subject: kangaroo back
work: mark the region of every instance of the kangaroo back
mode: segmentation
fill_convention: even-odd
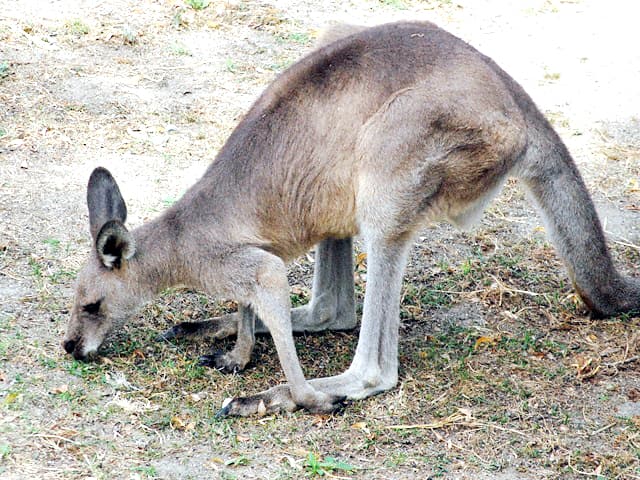
[[[359,194],[364,192],[372,202],[389,202],[387,196],[366,191],[375,188],[370,173],[385,171],[384,190],[412,188],[396,199],[420,205],[408,221],[413,227],[428,218],[444,218],[464,224],[476,213],[510,170],[523,147],[525,131],[522,114],[504,82],[479,53],[459,39],[429,23],[399,23],[359,31],[312,52],[277,78],[246,114],[202,179],[176,208],[197,203],[204,206],[213,195],[216,199],[215,209],[202,208],[213,217],[235,219],[225,227],[289,260],[327,236],[341,238],[351,236],[360,231]],[[418,179],[410,185],[402,182],[411,175]],[[440,188],[440,195],[432,196]]]

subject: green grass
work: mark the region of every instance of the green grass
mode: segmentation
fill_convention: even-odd
[[[177,56],[192,56],[192,54],[189,49],[185,46],[179,43],[175,43],[170,46],[171,53]]]
[[[307,476],[313,477],[316,476],[328,476],[332,477],[339,474],[341,472],[352,472],[356,470],[356,467],[330,456],[326,457],[322,460],[313,453],[309,453],[306,459],[305,466]]]
[[[157,478],[157,472],[154,466],[135,466],[135,467],[131,467],[131,471],[135,473],[144,475],[147,478]]]
[[[61,245],[61,241],[57,239],[52,238],[48,238],[42,241],[44,243],[50,247],[53,251],[57,251]]]
[[[10,445],[3,443],[4,444],[0,444],[0,459],[4,459],[5,458],[11,453],[12,449]]]
[[[186,0],[185,3],[190,7],[195,10],[200,10],[204,9],[208,7],[210,3],[210,0]]]
[[[88,25],[79,19],[76,19],[65,22],[65,29],[67,33],[77,35],[87,35],[90,30]]]
[[[400,10],[406,10],[408,7],[407,0],[378,0],[380,4]]]
[[[277,40],[283,43],[290,43],[295,44],[301,46],[305,46],[310,45],[313,41],[312,35],[308,32],[300,31],[302,32],[295,32],[287,33],[276,36]]]
[[[225,68],[228,72],[236,74],[238,70],[238,67],[236,63],[231,59],[226,59],[225,62]]]
[[[170,207],[175,204],[178,200],[178,198],[174,197],[169,197],[162,199],[162,202],[163,206],[167,208]]]

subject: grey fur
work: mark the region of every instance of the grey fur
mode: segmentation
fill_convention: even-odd
[[[597,316],[640,309],[640,281],[621,276],[613,266],[595,210],[582,180],[564,144],[522,88],[495,63],[459,39],[429,23],[407,22],[348,32],[306,56],[276,79],[253,105],[202,178],[178,202],[152,222],[130,232],[136,246],[134,257],[120,256],[110,267],[99,254],[93,256],[79,276],[75,304],[64,347],[79,359],[95,353],[115,318],[124,318],[135,307],[170,285],[184,284],[216,296],[238,299],[241,312],[205,326],[215,333],[232,331],[235,324],[240,343],[220,365],[243,367],[253,344],[254,312],[271,334],[288,383],[247,398],[236,398],[223,408],[223,414],[239,415],[306,408],[312,411],[333,411],[346,398],[363,398],[396,385],[400,287],[408,250],[417,229],[428,220],[446,220],[463,226],[473,222],[510,174],[521,178],[546,220],[554,242],[581,297]],[[348,328],[355,323],[351,271],[351,238],[358,233],[364,239],[368,256],[368,282],[358,346],[351,367],[342,375],[305,381],[292,338],[292,329]],[[320,242],[312,304],[291,314],[285,264]],[[90,216],[103,219],[106,207]],[[102,197],[107,198],[118,188],[113,185]],[[181,333],[180,328],[164,336]]]

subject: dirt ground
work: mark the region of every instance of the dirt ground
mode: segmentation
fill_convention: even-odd
[[[446,225],[427,225],[412,253],[403,291],[399,385],[387,393],[348,405],[344,412],[329,417],[297,413],[246,419],[219,419],[214,416],[225,397],[252,393],[284,381],[271,340],[260,337],[250,368],[235,376],[200,367],[196,359],[209,348],[207,342],[154,343],[155,335],[177,322],[207,318],[234,308],[233,302],[182,290],[168,291],[119,329],[104,349],[105,360],[86,364],[73,361],[59,346],[69,315],[74,278],[90,248],[84,190],[90,171],[99,164],[109,168],[120,184],[134,228],[173,202],[200,176],[239,118],[269,81],[310,48],[321,30],[335,21],[371,25],[398,19],[433,20],[493,58],[526,88],[568,144],[596,201],[616,262],[625,273],[637,276],[640,259],[640,60],[636,42],[639,8],[629,1],[567,0],[424,0],[268,1],[139,0],[0,0],[0,477],[8,479],[284,478],[450,479],[640,479],[640,318],[631,316],[592,321],[572,291],[537,216],[512,182],[472,232],[459,232]],[[308,377],[332,375],[349,366],[358,331],[296,336],[299,353]],[[308,302],[312,265],[311,255],[291,265],[292,302]],[[355,279],[360,298],[366,265],[360,256]],[[226,350],[233,344],[226,339],[216,346]]]

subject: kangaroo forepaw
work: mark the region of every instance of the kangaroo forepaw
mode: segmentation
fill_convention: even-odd
[[[224,373],[236,373],[243,370],[248,363],[249,359],[239,358],[235,355],[233,351],[227,353],[217,350],[210,354],[199,356],[199,365],[214,368]]]
[[[237,333],[238,324],[237,319],[233,314],[228,314],[221,317],[214,318],[210,320],[195,322],[183,322],[175,325],[157,337],[156,338],[157,341],[166,341],[178,338],[184,338],[189,337],[193,338],[206,337],[218,339],[226,338]]]
[[[156,337],[156,341],[166,341],[177,338],[181,338],[192,335],[196,334],[202,330],[202,326],[201,322],[183,322],[173,326],[167,330],[163,333]]]
[[[342,411],[347,404],[346,397],[326,394],[319,394],[308,400],[299,404],[294,401],[292,397],[288,386],[277,386],[258,394],[248,397],[240,397],[226,400],[221,409],[215,417],[263,415],[282,412],[292,412],[297,410],[303,408],[312,413],[333,413]]]

